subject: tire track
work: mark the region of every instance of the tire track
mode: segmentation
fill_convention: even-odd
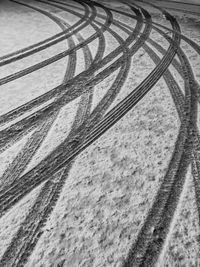
[[[151,79],[150,74],[148,77],[150,85],[146,83],[139,87],[142,93],[139,90],[130,95],[123,101],[108,113],[102,121],[98,121],[98,125],[94,123],[92,130],[86,135],[87,127],[82,127],[86,120],[79,124],[73,134],[74,137],[86,136],[76,148],[68,152],[76,155],[71,157],[72,162],[74,157],[90,144],[124,115],[147,93],[161,76],[163,75],[169,88],[175,90],[173,97],[176,107],[180,106],[178,112],[181,117],[181,126],[171,163],[175,157],[177,161],[170,164],[168,171],[172,177],[174,175],[174,180],[164,186],[158,193],[163,196],[167,193],[168,195],[162,204],[158,203],[154,204],[152,208],[152,212],[151,216],[154,216],[154,222],[151,221],[151,229],[148,223],[143,229],[143,233],[142,238],[147,237],[147,240],[142,240],[143,244],[143,256],[137,247],[136,254],[140,256],[135,260],[138,265],[132,265],[134,260],[129,258],[124,266],[154,266],[159,255],[168,232],[173,215],[175,209],[181,193],[184,182],[184,177],[187,171],[187,167],[191,161],[191,157],[196,141],[196,114],[197,110],[196,82],[187,58],[176,43],[182,36],[178,33],[180,29],[173,18],[168,15],[168,17],[172,21],[173,33],[172,40],[170,37],[170,47],[165,53],[161,61],[154,52],[143,43],[144,48],[146,49],[154,61],[158,63],[159,67],[156,74],[154,72],[155,77]],[[178,87],[167,68],[173,62],[176,51],[180,58],[182,69],[182,74],[185,80],[185,86],[186,94],[184,99]],[[34,233],[34,237],[25,248],[22,248],[21,255],[18,265],[23,264],[27,258],[29,253],[35,245],[41,233],[41,226],[47,218],[45,214],[42,221],[37,224],[37,228]],[[50,194],[47,188],[53,188],[57,182],[56,178],[47,181],[45,189],[43,193],[49,201]],[[195,154],[196,158],[193,162],[193,171],[197,181],[199,170],[197,154]],[[38,199],[30,216],[35,216],[35,211],[40,208],[41,200]],[[53,206],[47,204],[48,208],[45,212],[50,215]],[[60,161],[61,166],[57,170],[57,176],[64,166],[64,162]],[[54,191],[55,195],[50,201],[54,201],[59,195],[58,191]],[[36,226],[29,222],[30,228],[26,228],[26,231]],[[51,175],[56,175],[56,169],[48,174]],[[177,149],[178,147],[183,151],[178,155]],[[155,212],[162,213],[163,216],[158,216]],[[199,191],[198,184],[195,188],[197,193]],[[148,14],[143,9],[143,14],[147,16]],[[65,163],[70,164],[70,157]],[[186,101],[184,109],[182,100]],[[131,251],[131,257],[133,257],[133,251]],[[173,49],[170,54],[170,48]],[[16,199],[19,200],[19,194]],[[122,70],[123,64],[120,65]],[[185,112],[183,116],[183,108]],[[159,207],[163,205],[163,209]],[[46,175],[45,170],[43,175]],[[78,133],[80,129],[80,135]],[[171,190],[169,191],[170,186]]]
[[[33,45],[27,47],[1,57],[0,58],[0,66],[3,66],[19,60],[28,56],[32,55],[60,42],[71,36],[69,33],[72,30],[77,27],[85,21],[89,20],[89,9],[86,5],[85,8],[85,13],[79,21],[63,32],[63,31],[53,36]],[[34,9],[38,11],[36,7],[33,7],[27,4],[16,1],[14,0],[10,0],[13,2],[24,6],[30,8]]]
[[[65,57],[70,55],[70,53],[72,53],[78,50],[87,44],[99,37],[98,33],[94,33],[94,34],[89,37],[89,38],[82,43],[76,46],[71,49],[68,49],[58,54],[31,66],[24,69],[13,74],[11,74],[0,79],[0,86],[4,84],[6,84],[10,82],[25,76],[31,73],[49,65]],[[78,28],[71,31],[70,32],[69,36],[78,32],[84,28],[89,25],[89,24],[96,16],[96,10],[94,9],[91,16],[90,17],[84,24],[78,27]],[[63,40],[66,39],[66,35],[64,35]]]
[[[55,206],[56,202],[54,198],[58,198],[60,190],[63,187],[59,186],[59,192],[55,188],[55,183],[51,181],[49,184],[48,180],[42,191],[35,204],[36,204],[37,208],[35,206],[30,212],[22,226],[13,240],[7,251],[4,255],[2,263],[5,264],[6,260],[11,258],[11,255],[15,255],[15,260],[17,257],[18,261],[14,264],[18,266],[21,262],[23,264],[27,260],[28,256],[34,247],[37,242],[39,233],[41,233],[41,227],[46,221],[49,214],[52,210],[52,206]],[[114,99],[119,91],[119,87],[121,88],[125,80],[129,70],[130,66],[130,60],[128,51],[129,49],[125,47],[124,52],[125,56],[126,55],[125,59],[125,63],[122,67],[119,74],[111,87],[110,91],[118,91],[113,94],[108,94],[110,99]],[[21,239],[25,240],[24,239],[24,235],[23,233],[24,229],[29,229],[29,231],[25,230],[25,233],[28,233],[29,241],[22,247],[26,247],[23,250],[24,251],[21,257],[19,257],[19,254],[15,253],[17,247],[19,250],[19,245],[22,244]],[[71,163],[64,169],[64,176],[62,173],[61,176],[60,181],[56,181],[56,185],[60,184],[64,185],[64,183],[67,177],[68,172],[71,167],[72,163]],[[101,108],[101,113],[97,112],[95,117],[96,121],[100,120],[107,108],[108,104],[107,98],[106,97],[100,102],[104,102],[103,112]],[[38,219],[34,211],[37,210],[41,210],[41,204],[43,207],[43,215],[40,221]],[[113,35],[118,41],[122,46],[123,40],[117,34],[110,30]],[[30,240],[30,230],[34,224],[35,231]],[[78,122],[81,126],[85,123],[86,117],[82,122]],[[38,221],[40,222],[37,225],[32,222]],[[78,129],[78,124],[76,127],[72,127],[75,131],[77,127]],[[94,111],[99,110],[98,106]],[[50,189],[51,193],[46,194]],[[39,213],[41,218],[41,211],[40,213]],[[22,249],[21,248],[20,252],[21,254]],[[112,101],[109,102],[111,105]],[[48,202],[46,199],[47,196]],[[37,204],[40,203],[40,205]]]
[[[196,201],[198,212],[199,220],[200,222],[200,200],[199,196],[200,190],[200,179],[199,181],[200,173],[200,164],[199,166],[200,159],[199,155],[200,147],[200,137],[197,125],[196,125],[190,130],[193,131],[194,139],[194,144],[192,156],[191,160],[192,164],[192,173],[194,182],[195,192]],[[169,83],[168,86],[174,102],[176,106],[181,122],[182,121],[185,114],[184,107],[184,97],[180,89],[171,89]],[[163,37],[164,37],[169,41],[168,35],[167,37],[163,31]],[[177,53],[179,57],[182,55],[179,55],[179,49]],[[172,79],[172,83],[175,83],[175,79],[174,82]],[[196,98],[198,93],[199,92],[196,92]],[[184,75],[180,73],[183,77],[184,79]]]
[[[7,187],[15,181],[20,178],[21,175],[24,171],[34,155],[40,147],[43,141],[46,137],[53,124],[57,117],[58,113],[55,114],[55,115],[51,117],[45,122],[40,124],[38,127],[28,140],[22,149],[17,155],[4,172],[0,179],[1,188],[2,190],[6,187]]]
[[[200,54],[200,46],[196,43],[184,35],[177,31],[168,27],[167,27],[155,22],[152,22],[153,28],[153,29],[157,29],[157,27],[161,27],[161,28],[166,30],[172,33],[180,34],[181,39],[185,41],[187,43],[199,54]],[[117,10],[119,9],[110,8],[111,11],[127,16],[133,19],[136,19],[136,16],[132,15],[129,13],[123,11]],[[147,3],[147,2],[145,3],[149,5],[151,3]],[[148,23],[145,21],[144,19],[144,23]]]
[[[184,112],[184,96],[179,86],[173,76],[169,70],[166,70],[166,71],[163,76],[164,79],[166,83],[169,88],[171,94],[177,110],[180,120],[183,120]],[[160,60],[161,60],[157,55],[148,45],[144,44],[143,47],[144,49],[155,63],[155,65],[159,64]],[[166,52],[166,50],[160,45],[156,42],[150,38],[146,41],[149,43],[154,47],[164,56]],[[174,67],[183,78],[183,74],[182,67],[176,59],[172,60],[172,64]],[[130,32],[131,28],[119,22],[118,27],[128,34],[130,34]],[[160,31],[159,32],[170,44],[170,38],[166,39],[168,37],[164,32]]]
[[[199,219],[200,222],[200,197],[199,199],[200,181],[199,179],[200,175],[199,176],[200,172],[199,166],[200,167],[199,163],[200,159],[199,155],[200,145],[200,137],[197,125],[196,126],[196,122],[191,128],[191,134],[193,138],[193,149],[190,161],[192,164],[192,172],[194,185],[195,191],[195,195],[198,213]],[[196,96],[196,102],[198,101],[199,103],[199,94],[198,90],[199,86],[194,77],[194,75],[192,75],[192,77],[193,85],[192,83],[193,89],[193,93],[195,98]],[[166,36],[166,39],[168,39],[168,36]]]
[[[200,203],[199,199],[197,195],[199,191],[200,185],[200,180],[199,183],[197,179],[196,179],[198,171],[199,150],[200,146],[200,137],[198,129],[198,127],[195,123],[191,129],[191,131],[193,135],[193,141],[194,145],[193,150],[193,154],[191,158],[192,166],[192,170],[194,179],[194,183],[196,195],[196,202],[198,210],[199,218],[200,216]],[[199,89],[200,87],[198,83],[195,79],[192,69],[189,65],[189,61],[187,59],[187,58],[181,49],[178,53],[180,59],[182,55],[180,52],[182,52],[185,57],[188,62],[188,68],[190,69],[192,80],[193,91],[197,101],[199,102]],[[161,34],[169,41],[169,37],[159,29],[156,30]],[[154,5],[153,6],[158,9],[162,12],[164,10]],[[200,55],[199,51],[198,53],[198,45],[194,47],[196,48],[196,52]],[[187,77],[187,76],[182,73],[182,74],[186,81]],[[186,41],[184,38],[182,39]]]
[[[0,85],[2,85],[8,83],[12,81],[20,78],[31,73],[55,62],[67,56],[71,53],[78,50],[87,44],[93,41],[100,36],[98,35],[100,34],[96,33],[92,35],[86,40],[84,42],[73,48],[60,53],[54,56],[32,66],[15,73],[7,76],[1,79],[0,80]],[[97,10],[93,9],[93,12],[90,18],[81,26],[74,30],[72,30],[70,34],[74,34],[79,31],[81,30],[88,25],[91,21],[95,19],[96,15],[96,11]],[[107,24],[110,24],[111,22],[109,16],[108,19]],[[102,6],[99,4],[94,2],[95,4],[95,6]],[[106,30],[107,25],[106,27],[104,24],[104,30]],[[66,38],[65,36],[64,40]],[[19,3],[21,2],[16,2]],[[15,0],[11,0],[13,1]]]
[[[46,107],[27,117],[3,130],[0,133],[1,137],[1,141],[2,147],[0,144],[0,148],[1,152],[8,148],[10,146],[15,142],[21,138],[26,134],[32,130],[37,126],[38,122],[42,122],[45,119],[53,114],[59,109],[66,104],[63,101],[62,96],[61,94],[60,98]],[[98,52],[97,59],[102,53],[103,49],[102,48],[104,47],[100,47]],[[94,60],[93,64],[98,65],[98,60]],[[94,25],[93,25],[94,29],[101,31]],[[103,34],[99,34],[101,39]],[[39,119],[38,117],[38,113],[40,117]],[[30,126],[29,124],[30,121]]]
[[[24,112],[32,109],[36,106],[45,102],[51,98],[62,93],[60,92],[64,91],[65,92],[66,90],[67,84],[63,84],[65,85],[61,85],[53,89],[49,92],[21,106],[12,111],[7,113],[0,117],[0,121],[3,125],[4,124],[15,118],[20,115],[24,114]],[[87,75],[91,76],[95,73],[93,71],[90,75],[89,71],[85,72],[81,75],[79,75],[74,79],[68,85],[70,85],[74,83],[76,83],[76,79],[79,78],[79,82],[81,83],[81,79],[82,79]],[[104,24],[101,24],[103,29],[103,32],[109,27],[112,19],[112,17],[111,15],[109,19],[108,17],[108,15]],[[101,38],[102,34],[101,31],[102,29],[98,29],[98,31],[97,31],[100,38]],[[98,65],[96,61],[95,64],[96,70],[98,69]],[[107,64],[109,61],[108,57],[106,61],[104,64]],[[58,89],[62,88],[62,91],[61,90]],[[97,29],[97,27],[94,28]],[[91,68],[93,66],[92,64]],[[27,106],[28,104],[28,108]]]
[[[21,106],[21,107],[16,108],[16,109],[9,112],[1,116],[0,117],[0,122],[1,124],[5,124],[5,123],[10,121],[18,116],[23,115],[25,112],[30,110],[34,108],[35,106],[45,102],[54,97],[58,96],[61,92],[58,90],[57,89],[59,88],[55,88],[55,90],[53,89],[46,93],[41,96],[38,97],[32,101],[29,101],[30,106],[27,108],[26,104]],[[74,13],[75,15],[80,16],[82,17],[83,16],[76,12],[76,14]],[[101,35],[100,38],[102,38],[101,31],[99,31],[100,35]],[[29,7],[31,8],[30,4]],[[82,5],[84,5],[83,2]],[[40,11],[42,11],[41,8]],[[87,7],[86,4],[85,6]],[[70,11],[69,9],[68,11]],[[64,87],[63,89],[65,89]]]
[[[124,61],[127,64],[123,64],[118,75],[117,76],[113,84],[103,98],[99,103],[92,113],[89,119],[89,124],[86,126],[91,128],[100,121],[108,108],[114,100],[121,89],[127,77],[129,69],[130,69],[130,62],[129,55],[133,56],[138,50],[142,45],[147,37],[146,38],[141,41],[142,40],[137,40],[135,45],[134,45],[129,51],[128,46],[124,48],[123,47]],[[116,39],[121,47],[125,46],[124,45],[124,42],[122,38],[115,32],[109,28],[107,31]],[[151,28],[147,26],[144,32],[145,36],[149,35]],[[137,32],[141,30],[142,26],[142,24],[141,23],[136,26],[137,30]],[[52,0],[49,2],[53,2],[60,3],[59,1]],[[140,13],[138,13],[138,16],[142,18]],[[96,24],[101,25],[100,23],[96,21]],[[130,37],[131,36],[131,32],[129,32]],[[115,24],[114,22],[113,20],[113,24]],[[65,5],[64,3],[61,4]],[[136,38],[135,36],[134,39]]]
[[[2,264],[5,266],[20,266],[25,264],[34,248],[42,232],[41,229],[46,221],[56,203],[62,189],[64,185],[69,172],[73,163],[73,161],[61,170],[62,171],[51,180],[51,182],[47,181],[42,189],[29,213],[26,217],[20,228],[17,233],[12,240],[11,243],[4,254],[0,262],[0,266]],[[83,124],[88,117],[90,113],[93,91],[84,93],[81,98],[76,116],[70,132],[67,138],[69,143],[73,137],[74,133],[79,126]],[[87,45],[84,47],[85,67],[87,70],[92,62],[92,55]],[[77,38],[79,42],[85,41],[80,34],[77,34]],[[65,26],[69,26],[66,22],[60,19]],[[103,53],[99,54],[103,56]]]
[[[191,159],[192,165],[192,171],[194,182],[195,192],[197,208],[198,208],[198,213],[200,219],[200,201],[199,197],[200,183],[199,178],[200,176],[198,176],[200,172],[199,171],[199,163],[200,159],[199,155],[200,145],[200,137],[197,125],[195,125],[191,130],[193,131],[194,139],[194,143],[193,154]],[[179,91],[170,90],[171,93],[177,109],[180,119],[181,120],[183,120],[183,117],[185,113],[184,110],[183,105],[183,101],[184,97],[181,93],[179,89]],[[163,32],[163,33],[159,30],[167,40],[169,41],[169,37]],[[198,92],[194,85],[194,89],[196,89],[196,94],[195,94],[198,101]],[[179,51],[179,49],[177,53],[178,54],[180,58]],[[182,74],[183,78],[184,78],[183,72]]]
[[[70,59],[72,58],[71,62],[69,62],[65,76],[63,83],[64,82],[68,79],[72,78],[74,75],[76,58],[72,53]],[[27,148],[25,149],[26,153],[30,153],[30,146],[29,142],[34,146],[36,142],[35,143],[35,138],[37,139],[39,138],[38,142],[41,143],[44,138],[46,135],[46,133],[44,137],[42,137],[41,130],[40,128],[39,130],[39,134],[37,130],[36,136],[38,137],[32,138],[30,139],[34,139],[30,141],[29,139],[27,146],[28,146],[28,151]],[[69,27],[66,23],[60,20],[55,16],[52,16],[51,14],[51,18],[64,30],[65,30],[65,26],[64,28],[63,25],[67,25]],[[101,38],[101,42],[100,47],[103,49],[100,49],[100,53],[97,53],[96,58],[95,56],[95,61],[98,61],[101,56],[105,46],[104,42],[103,44],[101,43],[105,41],[103,38],[103,41]],[[6,176],[12,172],[17,169],[16,166],[18,163],[18,158],[22,157],[22,155],[20,152],[20,156],[14,161],[13,168],[9,167],[8,174],[7,172]],[[91,56],[90,54],[88,55],[87,56],[88,52],[87,50],[86,52],[84,48],[85,58],[90,58]],[[79,36],[78,37],[79,41],[81,41],[82,43],[83,39]],[[48,13],[47,12],[42,11],[47,17],[48,15]],[[75,44],[71,42],[71,46],[75,46]],[[47,128],[50,127],[49,122],[46,123],[49,125]],[[55,113],[54,115],[53,114],[55,120],[56,118]],[[86,63],[87,68],[90,66]],[[43,130],[47,133],[49,131],[45,130]],[[27,161],[27,157],[24,156],[25,159],[26,157],[26,163]],[[34,149],[33,153],[37,152]],[[41,135],[41,138],[38,136]],[[51,125],[53,123],[52,121]],[[19,173],[16,174],[19,175]]]
[[[124,266],[154,266],[157,260],[168,231],[177,204],[181,193],[190,159],[193,143],[191,128],[195,124],[197,107],[194,93],[192,90],[193,81],[194,79],[191,68],[187,59],[181,51],[179,50],[180,59],[182,64],[185,77],[186,91],[185,101],[186,115],[181,125],[178,137],[176,142],[174,151],[166,174],[163,182],[156,196],[152,207],[149,212],[136,241],[130,250]],[[176,27],[176,30],[180,30],[174,18],[169,17],[173,28]]]
[[[117,26],[118,27],[128,34],[130,34],[133,29],[134,28],[132,28],[126,24],[121,22],[117,20],[116,19],[113,23],[113,25]],[[164,55],[166,51],[163,47],[154,41],[150,38],[148,39],[147,40],[148,44],[149,43],[157,49],[160,53]],[[181,65],[178,61],[174,58],[172,62],[173,67],[177,70],[183,79],[182,65],[181,67]],[[99,17],[104,18],[104,16],[98,15]],[[160,34],[162,35],[161,32]]]
[[[94,78],[90,76],[97,70],[105,65],[119,53],[121,53],[122,47],[118,47],[115,51],[110,53],[112,57],[109,55],[107,56],[100,62],[95,63],[90,71],[87,76],[87,70],[84,77],[80,81],[76,79],[76,84],[69,89],[64,96],[63,94],[62,97],[47,106],[23,119],[20,121],[1,131],[0,132],[1,139],[0,146],[0,150],[3,151],[14,142],[18,140],[23,137],[23,135],[35,128],[38,122],[43,120],[47,117],[52,115],[55,111],[55,110],[62,106],[67,104],[71,101],[75,99],[95,85],[97,84],[107,77],[113,72],[118,69],[123,62],[123,56],[122,56],[96,76]],[[137,27],[130,37],[126,41],[124,44],[130,44],[134,39],[138,29],[141,25],[141,23],[138,23]],[[140,37],[141,41],[145,35],[145,31]],[[84,90],[82,91],[80,90],[80,86]],[[76,91],[75,87],[77,89],[77,93]],[[70,97],[70,92],[72,94]],[[91,79],[91,81],[87,80]]]
[[[31,110],[40,104],[41,104],[47,101],[51,98],[52,98],[56,95],[61,94],[62,91],[66,91],[66,87],[69,86],[69,88],[73,84],[78,83],[78,85],[85,85],[87,84],[82,82],[84,81],[85,83],[85,77],[89,77],[93,75],[95,71],[103,67],[112,60],[118,55],[122,52],[122,48],[120,47],[106,57],[105,57],[103,62],[101,62],[101,65],[97,64],[92,65],[93,68],[90,69],[90,72],[87,71],[75,77],[77,79],[72,79],[69,83],[65,85],[61,85],[53,89],[49,92],[21,106],[1,116],[0,117],[0,124],[4,124],[9,121],[13,120],[19,116],[24,114],[26,112]],[[136,27],[132,34],[132,35],[136,36],[139,32],[140,27],[139,24],[141,23],[137,23]],[[16,128],[20,129],[19,125],[15,124]],[[71,88],[71,92],[73,92],[75,88],[73,88],[75,87]],[[130,38],[128,38],[127,43],[130,43]],[[114,65],[112,65],[111,68],[114,68]],[[116,62],[119,63],[120,61]],[[80,96],[79,94],[77,97]],[[87,85],[90,86],[90,84]]]
[[[93,22],[90,22],[90,24],[93,28],[95,31],[99,33],[99,39],[102,45],[101,45],[99,50],[98,48],[97,54],[100,53],[102,54],[100,55],[96,55],[96,59],[92,62],[92,64],[96,63],[102,59],[104,50],[105,50],[105,40],[101,40],[104,38],[105,39],[103,34],[99,28],[94,24],[95,20],[94,18]],[[53,3],[57,3],[57,1],[51,1],[39,0],[35,0],[35,1],[43,3],[60,9],[63,11],[65,11],[74,15],[81,18],[83,17],[83,15],[68,8],[65,8],[69,6],[70,5],[66,4],[65,3],[66,7],[62,7],[58,5],[57,5]],[[84,2],[80,2],[80,3],[86,10],[87,6]],[[109,20],[108,19],[108,15],[107,13],[107,18],[105,15],[105,21]],[[100,27],[104,26],[101,22]],[[96,16],[98,16],[97,10],[96,12]],[[81,42],[78,43],[83,43],[83,38]],[[80,33],[77,33],[77,37],[79,34]],[[63,23],[66,23],[64,20]],[[109,27],[106,29],[109,30]],[[89,69],[89,67],[85,69]],[[75,1],[78,2],[80,1]]]
[[[49,118],[40,125],[39,124],[36,130],[29,139],[23,148],[18,154],[16,157],[3,174],[0,181],[1,181],[1,185],[2,189],[6,184],[7,186],[10,184],[18,178],[20,177],[20,176],[24,171],[29,163],[40,147],[43,141],[46,137],[53,124],[57,118],[59,113],[59,110]],[[70,79],[74,76],[75,72],[77,58],[75,52],[69,56],[69,60],[68,62],[66,71],[64,76],[63,83]],[[69,25],[65,25],[54,16],[51,15],[51,19],[56,23],[57,23],[62,30],[65,31],[68,26],[69,29]],[[75,44],[71,36],[68,40],[68,44],[71,49]],[[49,16],[48,12],[46,12],[42,11],[42,15],[43,14],[49,17]]]
[[[172,190],[166,203],[160,220],[154,229],[154,234],[156,231],[156,236],[152,242],[148,247],[145,255],[142,262],[142,266],[153,266],[157,260],[161,251],[164,241],[165,240],[175,211],[185,182],[185,178],[187,173],[188,167],[191,162],[191,158],[194,140],[194,130],[193,132],[195,121],[196,123],[197,105],[196,98],[193,94],[192,87],[191,89],[192,93],[191,98],[191,105],[190,120],[188,130],[188,134],[179,166],[173,185]]]
[[[123,74],[120,75],[123,76],[124,79],[124,72],[123,70]],[[121,38],[121,46],[123,42],[123,41]],[[116,36],[114,34],[114,32],[112,32],[115,37],[116,38]],[[118,79],[121,79],[119,76]],[[119,38],[119,37],[118,36],[118,38]],[[104,46],[105,48],[105,45]],[[101,54],[102,54],[102,53],[101,52]],[[116,78],[116,80],[117,80],[117,79]],[[115,86],[116,88],[116,85]],[[105,100],[104,99],[104,101],[105,101]]]
[[[86,137],[83,144],[79,144],[76,148],[69,152],[67,154],[63,153],[64,147],[64,143],[59,147],[57,151],[59,152],[54,158],[52,165],[49,161],[48,164],[42,163],[37,166],[37,170],[33,169],[25,175],[21,177],[21,181],[23,181],[23,186],[18,185],[13,183],[12,187],[9,188],[8,191],[1,192],[0,199],[5,201],[1,203],[0,211],[2,215],[12,206],[20,199],[43,181],[44,181],[54,173],[61,169],[64,165],[71,161],[74,157],[82,151],[95,140],[106,131],[113,125],[144,97],[152,87],[160,78],[168,67],[171,62],[176,54],[177,46],[173,44],[178,42],[179,38],[178,34],[174,33],[172,37],[173,37],[173,41],[168,49],[166,55],[162,59],[160,63],[142,83],[137,87],[135,91],[130,94],[114,108],[105,117]],[[48,169],[49,163],[53,167],[52,170]],[[81,136],[81,130],[76,136]],[[8,193],[9,191],[9,195],[7,198]],[[61,153],[58,151],[63,151]],[[55,164],[53,168],[54,162]]]

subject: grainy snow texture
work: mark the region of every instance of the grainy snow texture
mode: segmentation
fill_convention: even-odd
[[[143,267],[200,266],[200,134],[200,117],[199,113],[200,93],[200,20],[198,14],[200,6],[181,4],[176,1],[163,1],[153,0],[142,3],[138,1],[73,1],[11,1],[5,0],[0,3],[0,87],[0,266],[53,267]]]

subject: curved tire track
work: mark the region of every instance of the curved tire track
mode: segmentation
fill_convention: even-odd
[[[75,149],[71,152],[60,154],[59,152],[54,158],[53,163],[51,159],[51,169],[53,170],[48,169],[47,164],[41,163],[37,168],[37,175],[34,169],[21,177],[21,181],[23,181],[23,186],[19,181],[19,185],[14,185],[6,191],[1,193],[0,200],[5,200],[1,202],[1,214],[2,214],[20,199],[43,181],[47,179],[47,177],[51,176],[52,170],[54,174],[64,165],[71,161],[74,157],[82,151],[90,144],[106,131],[113,125],[144,97],[152,87],[158,80],[163,74],[173,59],[176,53],[177,47],[173,45],[179,38],[178,34],[174,34],[173,39],[174,40],[170,46],[166,54],[163,58],[160,63],[142,83],[137,87],[135,91],[130,94],[118,105],[110,112],[106,115],[103,121],[99,123],[85,139],[83,144],[81,144]],[[9,191],[9,195],[6,201],[6,196]],[[17,186],[20,188],[20,192],[18,192]],[[62,144],[62,150],[64,145]],[[79,134],[81,137],[81,132]],[[49,167],[50,162],[48,162]]]
[[[131,7],[135,13],[141,27],[141,22],[147,24],[142,33],[135,31],[139,36],[137,41],[129,50],[127,39],[124,43],[123,56],[105,70],[111,70],[107,75],[104,71],[94,77],[90,76],[89,89],[80,91],[78,95],[82,95],[83,105],[81,105],[70,134],[66,140],[43,163],[21,177],[19,181],[15,182],[9,187],[5,188],[5,192],[0,191],[0,210],[1,216],[25,195],[37,186],[43,181],[47,181],[35,203],[3,257],[1,263],[6,264],[10,261],[15,266],[21,266],[26,262],[31,252],[34,248],[42,232],[42,228],[51,212],[58,198],[72,164],[76,156],[106,131],[113,125],[143,98],[162,76],[169,88],[180,118],[181,124],[174,151],[165,177],[136,241],[133,245],[123,266],[154,266],[159,256],[167,235],[184,184],[187,171],[192,158],[193,166],[193,171],[197,202],[200,203],[198,195],[200,189],[198,176],[200,172],[199,160],[200,140],[196,124],[197,116],[197,101],[198,85],[194,78],[192,70],[188,60],[179,45],[181,39],[188,38],[181,35],[179,26],[174,18],[168,13],[163,10],[167,18],[172,23],[172,38],[170,38],[158,27],[167,28],[152,22],[149,13],[145,10],[141,8],[144,19],[141,16],[140,11],[133,7]],[[105,115],[106,110],[114,100],[125,80],[130,66],[130,62],[127,55],[133,55],[140,47],[144,48],[155,63],[156,67],[140,85],[122,101],[118,104],[109,112]],[[90,114],[89,108],[91,101],[92,89],[94,85],[106,77],[120,67],[119,74],[111,87],[92,113]],[[169,41],[170,45],[166,51],[152,40],[148,38],[152,28],[156,29],[159,33]],[[170,63],[174,66],[184,79],[185,83],[185,97],[182,93],[178,85],[168,69]],[[147,41],[163,54],[163,58],[161,60],[152,49],[144,43]],[[106,29],[120,40],[121,46],[123,40],[114,32],[110,29]],[[78,139],[79,141],[74,145],[70,146],[69,140]],[[118,25],[122,30],[125,25],[112,21],[113,25]],[[192,42],[192,46],[197,52],[200,47]],[[181,64],[174,59],[176,52],[180,60]],[[23,244],[19,241],[25,238],[27,242]],[[68,97],[73,99],[74,95],[69,94]],[[42,123],[42,118],[35,123]],[[53,109],[50,114],[55,114],[55,110]],[[101,54],[102,58],[103,54],[98,50],[97,54]],[[67,98],[63,104],[69,103]],[[95,22],[97,25],[102,23]],[[36,225],[33,223],[36,219]]]

